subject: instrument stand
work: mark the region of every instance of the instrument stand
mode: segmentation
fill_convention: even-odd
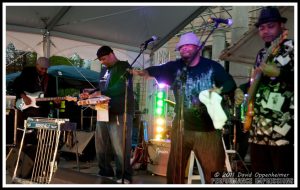
[[[126,122],[127,124],[127,98],[128,92],[127,88],[128,88],[129,79],[127,78],[126,78],[125,95],[125,109],[123,121],[123,156],[122,173],[122,184],[124,184],[125,171],[126,157],[127,157],[126,154],[126,143],[127,127]]]
[[[229,161],[228,159],[230,166],[230,168],[234,168],[235,170],[233,171],[237,172],[238,170],[237,171],[238,166],[237,165],[237,161],[241,161],[241,164],[242,162],[244,168],[245,168],[248,173],[249,171],[249,170],[245,163],[238,152],[237,151],[233,149],[230,149],[225,151],[227,155],[228,156],[229,158],[228,157]],[[239,159],[238,160],[234,160],[235,156],[238,156]],[[227,169],[228,167],[228,163],[226,163]],[[230,156],[229,157],[228,155],[232,155]]]
[[[16,159],[16,163],[12,178],[12,181],[15,182],[34,184],[48,184],[50,183],[54,173],[57,169],[57,151],[58,149],[62,125],[65,121],[62,120],[58,121],[52,121],[48,118],[40,118],[36,119],[32,118],[28,118],[28,119],[24,121],[24,129],[17,158]],[[31,178],[28,180],[20,178],[17,176],[20,170],[19,166],[25,165],[22,158],[21,154],[23,149],[25,136],[29,128],[36,131],[37,142],[37,146],[34,160],[31,161],[33,166],[31,174]],[[31,164],[29,161],[26,165]],[[28,170],[29,175],[30,170]]]
[[[79,142],[77,138],[76,131],[76,129],[74,135],[75,140],[76,152],[76,162],[78,171],[80,172],[79,156],[78,145]]]
[[[126,82],[125,91],[125,102],[123,127],[123,156],[122,173],[122,184],[124,184],[125,171],[126,155],[126,145],[127,139],[126,141],[127,127],[126,125],[127,121],[127,103],[128,89],[129,79],[128,75],[128,71],[126,70],[120,78],[121,79],[125,78]],[[130,65],[129,69],[131,69],[133,65],[141,54],[144,52],[147,47],[147,44],[146,44],[142,46],[141,45],[140,51],[138,55],[135,59]]]
[[[239,121],[236,117],[236,107],[234,107],[233,115],[234,120],[232,125],[230,126],[233,126],[233,143],[228,144],[230,145],[230,149],[226,149],[226,146],[225,146],[226,158],[227,156],[229,157],[228,160],[229,158],[230,168],[232,165],[235,170],[236,173],[238,170],[237,161],[239,161],[241,162],[243,166],[246,170],[248,173],[249,171],[249,170],[244,161],[241,157],[238,151],[237,150],[237,122]],[[229,133],[230,135],[231,133],[231,129]],[[231,135],[228,137],[231,139],[230,137]],[[228,156],[229,154],[230,156]],[[228,164],[227,162],[226,164]],[[238,160],[237,159],[238,157]]]
[[[178,146],[180,147],[174,147],[179,151],[178,156],[179,154],[179,160],[176,160],[176,163],[179,163],[179,170],[178,175],[179,173],[178,179],[179,179],[178,183],[183,183],[185,182],[180,180],[182,180],[183,171],[182,166],[182,160],[183,146],[184,126],[184,101],[186,85],[187,73],[187,67],[185,67],[175,81],[177,83],[177,87],[179,87],[177,90],[179,97],[179,106],[177,112],[178,118],[177,124],[179,125],[179,129],[175,132],[177,133],[176,135],[178,139]]]

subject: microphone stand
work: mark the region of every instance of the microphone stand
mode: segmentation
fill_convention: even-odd
[[[177,135],[176,133],[177,138],[179,135],[179,178],[178,176],[180,184],[181,183],[185,182],[181,180],[183,179],[182,174],[183,167],[182,169],[182,160],[183,154],[182,156],[183,150],[183,146],[184,128],[184,101],[186,86],[187,72],[185,67],[179,78],[182,82],[181,83],[181,89],[182,89],[180,93],[179,100],[180,104],[179,105],[179,118],[178,116],[179,122],[179,130],[177,130]]]
[[[184,183],[184,177],[183,171],[184,169],[182,163],[183,144],[184,130],[184,102],[186,86],[187,74],[187,67],[191,64],[202,49],[210,36],[218,26],[219,24],[220,23],[216,22],[213,28],[207,36],[203,43],[200,46],[195,52],[192,56],[190,60],[188,60],[181,73],[176,78],[174,82],[176,84],[180,84],[181,92],[179,95],[179,107],[177,111],[179,117],[177,117],[178,121],[177,122],[179,125],[179,130],[177,130],[177,135],[176,133],[177,138],[179,135],[179,174],[178,178],[180,183]],[[177,96],[179,92],[177,88]],[[171,85],[174,86],[174,84]]]
[[[125,103],[124,110],[123,127],[123,139],[122,137],[123,145],[123,156],[122,173],[122,184],[124,184],[125,171],[126,157],[127,157],[126,152],[126,146],[127,138],[126,140],[127,128],[127,124],[126,126],[127,120],[127,101],[128,91],[129,77],[126,75],[128,75],[128,71],[127,70],[121,75],[120,79],[126,78],[125,95]],[[142,44],[140,51],[138,55],[132,63],[131,63],[129,68],[132,68],[133,65],[140,56],[145,50],[146,49],[148,44],[146,43],[147,44]]]

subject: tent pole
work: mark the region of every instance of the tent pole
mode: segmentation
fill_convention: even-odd
[[[55,77],[56,81],[56,94],[58,97],[58,77],[57,76]],[[59,108],[56,108],[57,116],[57,118],[61,118],[59,116]]]
[[[44,33],[43,38],[43,49],[44,57],[45,57],[49,58],[50,56],[50,42],[51,44],[50,39],[50,34],[48,30]]]

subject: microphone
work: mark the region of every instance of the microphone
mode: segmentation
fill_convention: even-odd
[[[233,24],[233,20],[232,19],[228,19],[216,18],[212,18],[212,17],[208,19],[209,24],[210,23],[214,23],[213,22],[217,24],[222,23],[227,25],[230,26]]]
[[[149,43],[151,43],[157,40],[159,38],[156,36],[152,36],[151,38],[147,40],[143,43],[140,45],[145,47],[143,48],[146,49]]]

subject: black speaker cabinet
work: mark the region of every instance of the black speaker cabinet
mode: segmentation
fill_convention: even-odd
[[[79,158],[81,161],[85,161],[94,159],[95,155],[95,148],[94,131],[89,132],[83,131],[74,131],[72,138],[73,143],[65,143],[60,150],[61,153],[60,156],[71,159],[76,159],[76,154],[78,154]],[[69,145],[72,144],[72,146]]]
[[[17,110],[15,109],[6,109],[6,131],[5,129],[6,133],[6,145],[16,145],[16,139],[17,121]]]
[[[16,177],[26,179],[31,177],[31,175],[33,167],[33,159],[27,154],[22,151],[21,151],[20,155],[20,159],[16,173]],[[8,171],[10,176],[12,177],[14,173],[14,171],[16,167],[17,160],[19,152],[19,149],[17,148],[11,148],[8,154],[6,162],[6,168]]]

